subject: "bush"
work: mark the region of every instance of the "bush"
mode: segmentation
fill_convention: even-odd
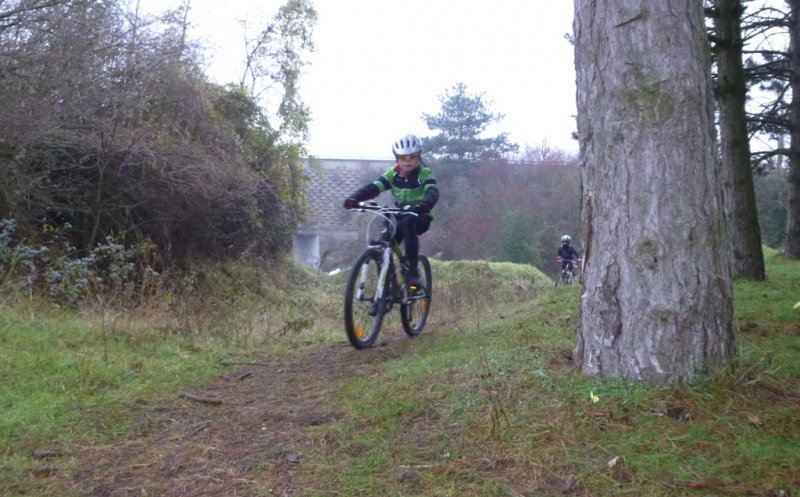
[[[129,304],[136,296],[137,282],[151,282],[160,275],[146,262],[137,272],[137,250],[126,247],[110,236],[96,246],[85,257],[77,256],[74,248],[69,245],[51,247],[45,246],[34,247],[14,239],[16,223],[13,219],[0,220],[0,292],[7,295],[22,293],[45,295],[61,303],[75,305],[82,299],[99,292],[120,297]]]

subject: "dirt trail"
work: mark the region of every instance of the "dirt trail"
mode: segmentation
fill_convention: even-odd
[[[70,490],[80,495],[112,497],[133,496],[287,496],[295,493],[295,475],[302,470],[304,454],[295,448],[314,444],[306,436],[306,429],[340,418],[343,414],[333,410],[328,400],[344,380],[355,371],[360,375],[368,374],[377,364],[401,353],[404,348],[398,341],[408,339],[401,333],[383,337],[383,342],[368,350],[356,351],[345,342],[314,349],[294,360],[281,363],[255,363],[234,365],[230,372],[216,379],[201,390],[183,393],[156,405],[139,405],[137,430],[121,445],[84,447],[76,454],[81,468],[74,472]]]

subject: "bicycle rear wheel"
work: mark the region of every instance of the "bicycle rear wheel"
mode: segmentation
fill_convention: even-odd
[[[360,254],[353,267],[345,290],[344,313],[345,331],[352,346],[359,349],[371,346],[377,338],[386,310],[384,299],[378,301],[377,296],[381,265],[381,254],[379,250],[368,249]]]
[[[424,279],[422,284],[416,291],[408,290],[408,300],[402,303],[400,310],[402,324],[405,331],[409,336],[415,336],[422,332],[428,317],[432,300],[432,274],[429,261],[426,256],[420,256],[419,263],[421,269],[420,274]]]

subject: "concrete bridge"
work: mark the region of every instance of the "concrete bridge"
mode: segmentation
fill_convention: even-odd
[[[326,158],[304,159],[304,164],[309,181],[305,191],[311,217],[306,223],[299,227],[294,236],[293,251],[296,257],[308,266],[326,271],[349,265],[362,249],[363,241],[358,237],[365,217],[343,209],[342,204],[345,198],[359,188],[374,180],[387,169],[395,164],[395,160],[378,160]],[[382,201],[390,201],[388,197]]]

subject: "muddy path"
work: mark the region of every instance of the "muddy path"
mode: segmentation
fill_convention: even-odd
[[[134,496],[289,496],[298,491],[294,477],[302,470],[306,454],[323,441],[308,439],[307,429],[343,417],[328,400],[354,371],[367,376],[383,361],[403,353],[403,341],[410,340],[402,333],[385,335],[372,349],[357,351],[346,342],[317,347],[294,359],[282,362],[231,363],[229,371],[197,390],[178,393],[155,404],[141,404],[134,407],[135,428],[123,443],[111,446],[86,446],[78,448],[74,454],[77,464],[71,478],[63,481],[65,493],[72,495],[113,497]]]

